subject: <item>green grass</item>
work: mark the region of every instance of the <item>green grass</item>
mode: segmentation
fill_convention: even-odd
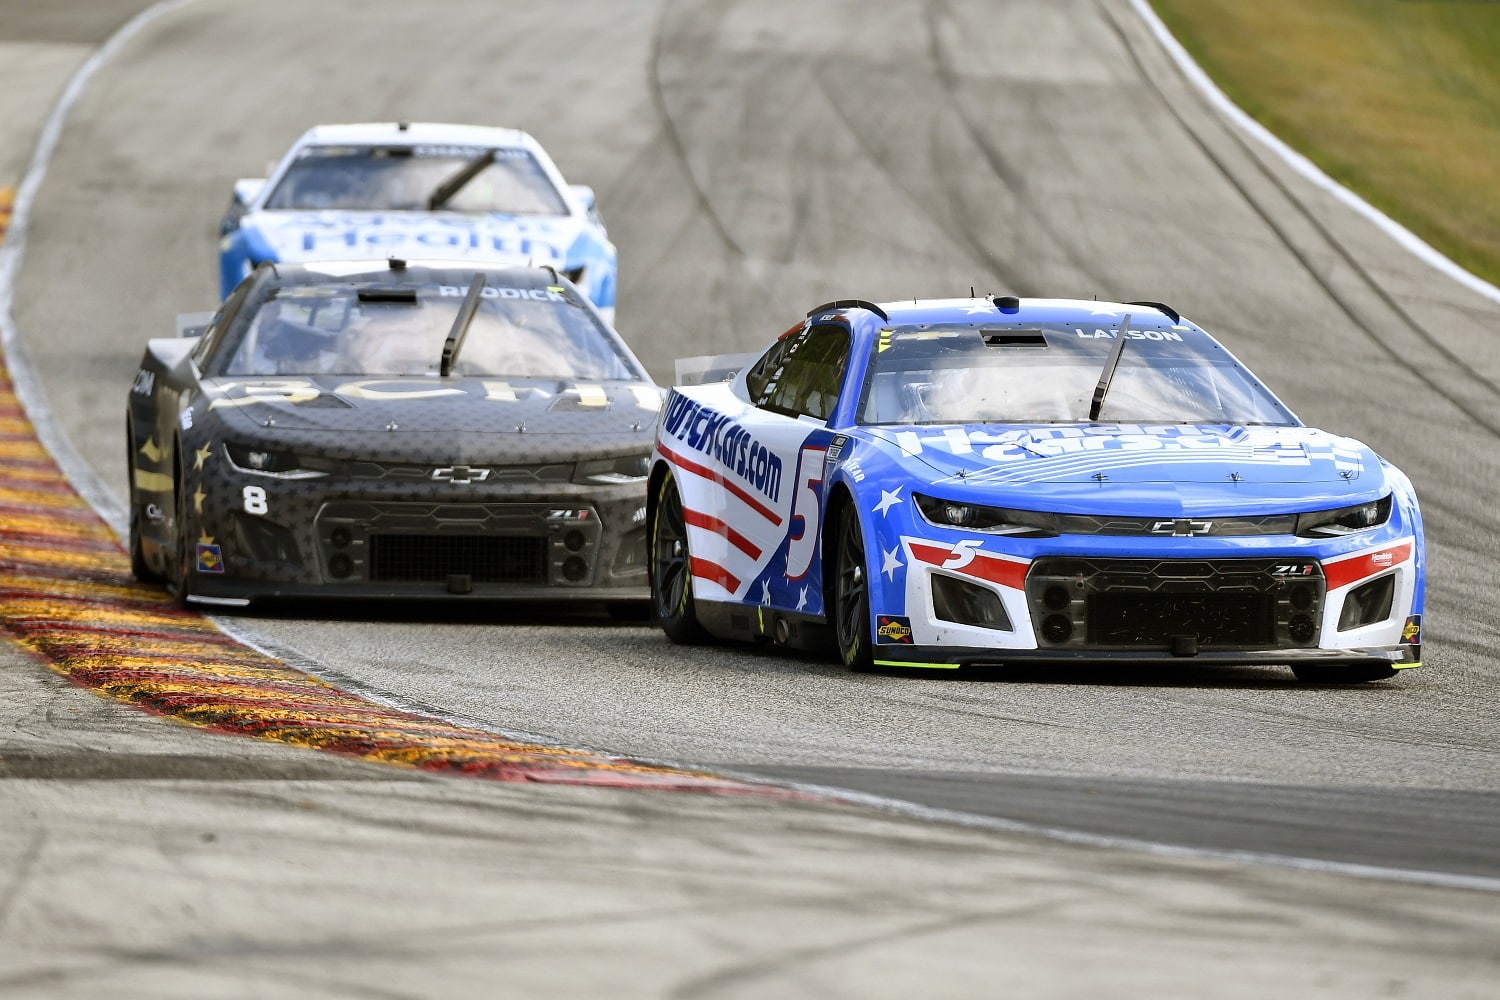
[[[1467,269],[1500,285],[1500,1],[1478,0],[1150,0],[1176,38],[1235,103],[1329,174]]]

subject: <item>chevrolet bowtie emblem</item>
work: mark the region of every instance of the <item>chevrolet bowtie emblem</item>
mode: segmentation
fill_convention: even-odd
[[[1162,520],[1154,522],[1151,528],[1151,532],[1157,534],[1168,534],[1181,537],[1210,534],[1214,522],[1178,518],[1171,520]]]
[[[480,468],[463,465],[435,468],[429,476],[432,480],[461,485],[482,482],[488,479],[491,470],[487,468]]]

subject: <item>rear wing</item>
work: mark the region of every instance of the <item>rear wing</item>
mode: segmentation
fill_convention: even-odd
[[[760,352],[700,356],[676,359],[673,385],[688,386],[733,380],[741,370],[760,358]]]

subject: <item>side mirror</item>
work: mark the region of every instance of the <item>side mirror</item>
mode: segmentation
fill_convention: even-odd
[[[247,206],[256,199],[264,188],[267,182],[267,178],[241,178],[235,182],[233,190],[234,201],[240,205]]]
[[[243,178],[235,181],[232,197],[220,224],[220,237],[226,236],[238,229],[241,220],[250,205],[262,192],[267,182],[266,178]]]
[[[594,190],[590,185],[574,184],[569,184],[569,190],[577,198],[584,208],[588,218],[592,223],[603,229],[605,224],[597,207],[597,198]]]
[[[188,380],[192,372],[191,352],[198,345],[200,337],[183,337],[181,338],[154,338],[147,342],[147,355],[151,367],[159,371],[173,384],[183,384]]]

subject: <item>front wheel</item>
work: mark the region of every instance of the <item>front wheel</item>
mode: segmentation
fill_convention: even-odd
[[[190,588],[189,583],[196,553],[196,545],[188,530],[188,512],[191,501],[187,495],[187,486],[184,468],[180,456],[175,466],[174,493],[174,551],[168,565],[169,573],[168,586],[180,606],[187,607],[189,602]]]
[[[653,613],[668,638],[678,644],[700,644],[710,638],[697,619],[692,591],[691,561],[684,512],[674,479],[669,472],[661,482],[651,530],[651,596]]]
[[[837,645],[844,664],[853,671],[861,672],[873,669],[873,659],[865,549],[855,507],[851,502],[841,506],[835,531],[836,545],[833,572],[832,607]]]

